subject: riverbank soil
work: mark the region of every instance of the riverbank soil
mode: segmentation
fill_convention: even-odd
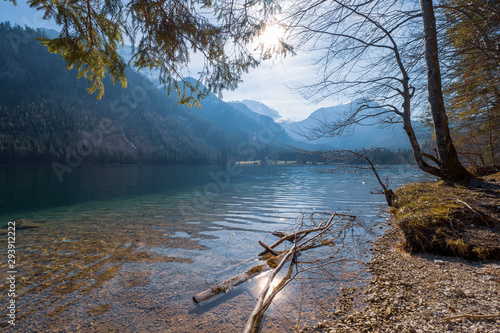
[[[396,191],[398,197],[397,206],[392,211],[398,226],[404,234],[404,248],[410,252],[425,252],[462,257],[467,259],[480,260],[500,260],[500,172],[492,175],[463,184],[446,185],[442,182],[432,183],[417,183],[405,185]]]
[[[393,210],[395,220],[385,234],[373,244],[373,260],[367,267],[373,275],[369,284],[363,287],[344,290],[344,294],[336,302],[337,309],[315,327],[303,330],[307,332],[404,332],[410,333],[431,332],[477,332],[500,333],[500,263],[499,252],[500,174],[496,173],[467,185],[448,186],[442,183],[410,184],[398,189],[399,206]]]

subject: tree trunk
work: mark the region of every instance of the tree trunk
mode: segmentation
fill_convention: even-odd
[[[432,0],[420,0],[424,31],[425,49],[425,59],[427,67],[427,77],[428,99],[435,130],[436,144],[442,176],[445,180],[458,181],[473,177],[463,166],[459,160],[457,153],[452,141],[448,124],[448,120],[444,105],[441,82],[441,76],[439,66],[436,26]]]
[[[424,155],[422,152],[416,136],[411,123],[411,117],[410,106],[411,98],[409,83],[408,85],[409,80],[408,76],[404,73],[403,87],[404,91],[402,95],[404,99],[403,106],[402,104],[403,112],[403,128],[405,131],[409,140],[412,150],[414,158],[419,168],[423,171],[438,177],[443,178],[442,172],[439,166],[439,162],[433,161],[438,165],[434,166],[429,165],[424,159]]]

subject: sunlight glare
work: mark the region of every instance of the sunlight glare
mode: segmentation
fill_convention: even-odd
[[[270,274],[271,273],[267,272],[261,275],[258,284],[258,292],[260,293],[264,287],[267,281]],[[271,283],[271,285],[266,295],[267,298],[272,292],[275,287],[277,287],[281,280],[282,279],[277,276]],[[281,299],[282,297],[282,292],[279,292],[274,299],[275,301]]]
[[[271,24],[266,26],[262,34],[258,38],[257,40],[261,47],[268,48],[278,47],[285,34],[285,31],[283,27],[277,24]]]

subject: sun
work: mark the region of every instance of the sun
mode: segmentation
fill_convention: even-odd
[[[285,29],[281,26],[277,24],[270,24],[265,27],[263,32],[257,39],[257,41],[261,47],[266,48],[264,49],[277,47],[280,45],[280,41],[284,38],[285,33]]]

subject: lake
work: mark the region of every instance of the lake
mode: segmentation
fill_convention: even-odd
[[[378,185],[371,171],[310,165],[230,165],[224,166],[155,165],[107,166],[81,165],[59,179],[50,166],[0,166],[0,224],[5,227],[9,221],[16,221],[15,326],[7,325],[7,300],[3,301],[1,325],[11,331],[92,332],[241,332],[267,276],[260,276],[225,293],[200,304],[193,304],[192,296],[258,264],[257,254],[262,251],[258,240],[271,245],[277,238],[269,234],[275,230],[291,231],[297,222],[315,212],[355,214],[360,224],[370,228],[370,232],[356,230],[348,238],[347,256],[360,261],[369,261],[369,242],[382,233],[387,216],[384,195],[369,194]],[[334,307],[334,300],[342,286],[359,284],[367,276],[362,265],[349,262],[336,266],[323,276],[308,276],[293,282],[277,298],[267,313],[262,331],[291,331],[296,324],[300,312],[300,325],[315,323]],[[398,166],[379,169],[381,176],[389,178],[391,188],[419,180],[423,175],[415,168]],[[7,230],[3,229],[0,252],[2,257],[0,275],[3,282],[9,277],[7,262]],[[3,283],[0,293],[7,295],[9,283]]]

